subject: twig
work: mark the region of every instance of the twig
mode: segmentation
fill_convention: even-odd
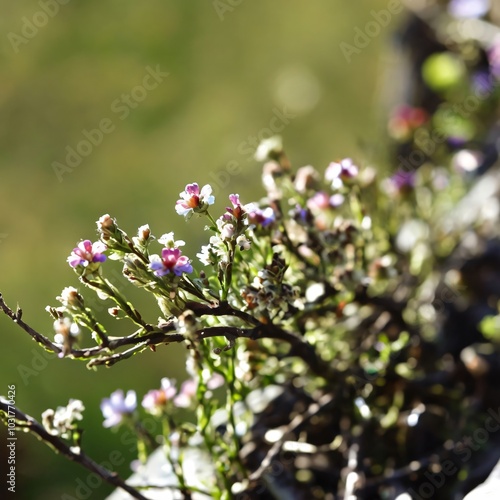
[[[131,495],[134,498],[141,500],[148,500],[143,495],[120,478],[116,472],[112,472],[98,464],[94,461],[82,451],[76,452],[72,450],[70,446],[59,437],[49,434],[43,426],[39,422],[29,415],[25,414],[15,406],[10,404],[4,399],[0,397],[0,410],[10,417],[14,413],[16,419],[20,426],[26,428],[38,437],[49,446],[69,459],[78,463],[90,471],[99,475],[102,479],[116,487],[121,488]]]
[[[272,447],[268,451],[259,468],[249,476],[250,481],[258,481],[265,473],[267,469],[271,466],[272,462],[279,454],[283,445],[287,438],[287,436],[294,432],[308,420],[328,406],[334,401],[336,395],[329,393],[320,397],[317,402],[315,402],[310,405],[305,413],[299,414],[293,418],[293,419],[284,430],[281,439],[274,443]]]
[[[0,294],[0,306],[2,310],[11,320],[17,324],[24,330],[37,342],[52,351],[56,353],[60,353],[62,351],[61,348],[49,340],[49,339],[32,328],[21,319],[22,313],[21,309],[18,308],[16,312],[9,308],[5,302],[1,293]]]

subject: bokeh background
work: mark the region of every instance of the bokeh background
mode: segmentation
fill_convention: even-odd
[[[238,191],[246,203],[260,196],[260,166],[251,158],[258,137],[268,136],[270,125],[278,126],[295,168],[309,163],[321,169],[334,159],[353,155],[360,163],[375,161],[385,129],[379,115],[381,88],[390,61],[389,40],[400,22],[397,15],[348,62],[339,46],[343,42],[353,44],[356,28],[362,29],[373,19],[371,11],[387,8],[388,0],[344,0],[198,1],[73,0],[64,4],[42,1],[3,2],[0,29],[0,288],[9,306],[22,305],[25,320],[40,331],[52,336],[52,322],[44,307],[57,304],[55,298],[66,285],[80,285],[65,260],[78,240],[96,238],[95,220],[109,212],[131,236],[141,224],[149,223],[155,236],[171,231],[188,242],[186,252],[193,257],[204,239],[203,221],[193,219],[187,224],[173,211],[176,198],[187,182],[211,183],[219,196],[218,206],[222,208],[227,194]],[[45,408],[66,404],[71,397],[85,401],[83,448],[98,462],[106,461],[116,449],[124,459],[118,470],[126,478],[133,455],[120,430],[116,433],[103,429],[99,401],[118,388],[137,390],[139,398],[165,375],[182,381],[185,376],[183,347],[177,346],[146,353],[106,370],[88,371],[82,362],[44,358],[39,347],[5,317],[0,315],[0,394],[6,394],[8,384],[16,384],[16,404],[37,419]],[[30,435],[19,435],[17,450],[17,498],[47,500],[66,498],[104,498],[111,489],[105,485],[94,487],[88,497],[77,488],[90,473],[60,457]],[[69,148],[77,149],[87,132],[97,128],[103,119],[110,119],[112,129],[71,172],[53,163],[65,164]],[[153,304],[124,281],[117,281],[122,291],[134,299],[139,310],[154,322],[159,313]],[[168,73],[156,88],[143,92],[140,87],[150,67]],[[102,314],[110,335],[130,332],[126,324],[108,319]],[[2,445],[2,477],[6,462]],[[0,427],[1,441],[5,443],[4,426]],[[50,14],[44,17],[42,4]]]

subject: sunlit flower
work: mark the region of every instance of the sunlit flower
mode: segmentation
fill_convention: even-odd
[[[103,399],[100,406],[102,412],[105,419],[103,423],[103,427],[114,427],[122,422],[123,417],[130,415],[134,412],[137,406],[137,399],[135,391],[129,390],[125,397],[123,390],[119,389],[111,394],[110,398]]]
[[[55,411],[52,409],[45,410],[42,414],[42,423],[49,434],[56,436],[60,436],[64,438],[69,438],[72,430],[76,429],[76,424],[75,422],[83,419],[82,413],[85,408],[81,400],[70,399],[67,406],[63,407],[58,407]]]
[[[343,185],[343,181],[354,178],[358,175],[359,171],[358,167],[354,164],[352,159],[348,158],[344,158],[339,162],[332,162],[327,168],[325,172],[325,180],[331,182],[332,189],[340,189]]]
[[[150,267],[154,272],[155,275],[159,277],[172,273],[180,277],[183,273],[193,273],[193,268],[188,257],[182,255],[181,249],[175,248],[163,248],[161,257],[157,255],[152,255],[150,258]]]
[[[173,231],[168,233],[164,234],[158,239],[158,242],[164,245],[165,247],[176,248],[180,247],[185,245],[185,241],[181,240],[175,240]]]
[[[89,240],[81,241],[76,248],[74,248],[71,254],[68,258],[67,261],[71,267],[75,268],[78,266],[82,266],[86,267],[93,263],[100,263],[105,261],[106,257],[103,252],[107,249],[106,245],[99,241],[93,243]]]
[[[214,265],[218,260],[226,255],[227,249],[223,240],[219,236],[213,235],[209,241],[209,245],[202,246],[201,251],[197,256],[201,262],[205,265]]]
[[[149,412],[153,414],[161,414],[167,403],[173,399],[176,393],[175,382],[168,378],[161,378],[161,388],[159,389],[150,390],[144,397],[142,401],[142,406]]]
[[[184,216],[188,219],[194,213],[201,213],[206,212],[208,206],[213,204],[216,200],[212,194],[212,190],[211,186],[207,184],[200,189],[197,183],[187,184],[184,191],[180,193],[181,199],[176,202],[176,212],[180,215]]]

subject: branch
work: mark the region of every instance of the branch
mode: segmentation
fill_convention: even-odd
[[[197,333],[200,339],[223,336],[231,341],[237,338],[248,338],[253,340],[257,340],[266,338],[280,340],[290,344],[291,348],[287,356],[296,356],[302,359],[309,367],[313,373],[327,380],[332,379],[334,375],[329,364],[324,361],[318,354],[312,345],[305,341],[300,337],[273,324],[265,324],[258,322],[260,324],[254,328],[242,328],[225,326],[215,327],[211,327],[200,329]]]
[[[22,311],[18,306],[16,312],[9,308],[5,302],[1,293],[0,294],[0,306],[2,310],[12,321],[20,326],[24,330],[38,343],[42,345],[51,351],[58,353],[62,352],[61,348],[59,347],[51,341],[49,339],[32,328],[21,319],[22,315]]]
[[[335,395],[327,393],[322,396],[315,402],[310,405],[305,413],[296,415],[293,419],[283,431],[281,439],[274,443],[272,447],[268,451],[259,468],[249,476],[249,481],[257,481],[265,474],[267,470],[272,464],[273,460],[277,458],[285,441],[286,441],[288,436],[296,431],[305,423],[310,419],[328,406],[334,402]]]
[[[291,348],[288,356],[296,356],[302,359],[309,367],[313,373],[327,380],[332,379],[331,367],[318,355],[313,346],[295,334],[287,331],[274,324],[261,323],[258,319],[243,311],[233,308],[228,302],[223,302],[214,307],[189,301],[185,306],[192,310],[198,317],[207,315],[216,316],[235,316],[255,328],[240,328],[227,326],[206,328],[197,331],[200,339],[219,336],[223,336],[229,339],[242,338],[248,338],[256,340],[266,338],[280,340],[290,344]],[[183,334],[175,333],[175,325],[173,321],[143,335],[133,334],[125,337],[115,338],[110,337],[107,346],[102,345],[81,349],[72,349],[69,354],[75,359],[92,359],[88,366],[112,365],[119,361],[126,359],[147,346],[182,342],[187,339]],[[22,328],[36,341],[55,353],[61,353],[61,348],[21,320],[21,311],[14,312],[7,306],[0,293],[0,306],[5,314]],[[131,349],[118,353],[112,353],[125,345],[133,345]]]
[[[75,453],[67,443],[57,436],[52,435],[37,421],[32,417],[23,413],[15,406],[10,404],[4,399],[0,397],[0,411],[10,418],[13,413],[21,428],[26,428],[49,446],[56,450],[70,460],[78,463],[90,471],[99,475],[102,479],[116,487],[121,488],[127,492],[134,498],[141,500],[146,500],[148,499],[120,478],[116,472],[112,472],[98,464],[83,452]]]

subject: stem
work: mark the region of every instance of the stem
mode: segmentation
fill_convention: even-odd
[[[220,231],[218,230],[216,222],[212,216],[207,209],[206,212],[206,214],[208,218],[212,224],[215,229],[215,230],[218,234]]]
[[[234,461],[245,478],[246,476],[246,470],[241,462],[239,454],[240,444],[236,432],[236,424],[234,416],[234,407],[235,381],[236,377],[235,372],[235,365],[236,347],[230,350],[231,354],[228,358],[229,362],[229,377],[227,385],[227,405],[228,419],[231,427],[233,447],[233,452],[229,458]]]

